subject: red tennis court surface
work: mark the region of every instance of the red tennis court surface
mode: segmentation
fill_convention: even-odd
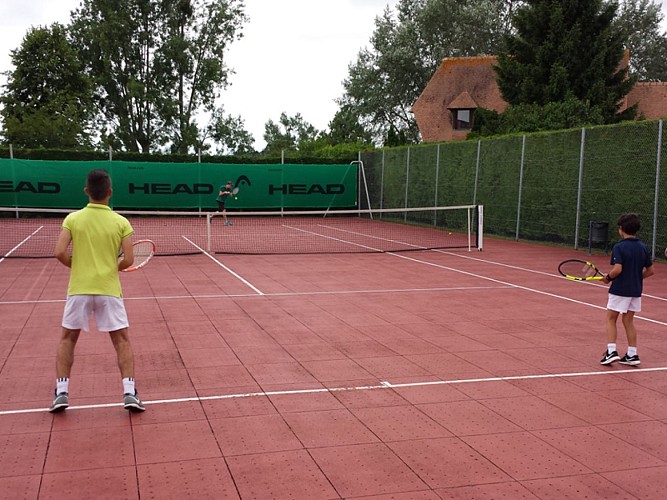
[[[663,499],[667,490],[667,267],[661,257],[655,276],[646,281],[643,310],[637,317],[641,368],[598,365],[606,343],[604,332],[605,285],[568,281],[555,274],[558,261],[586,253],[524,243],[487,239],[484,252],[434,251],[399,254],[157,257],[143,270],[122,276],[136,359],[138,389],[147,406],[146,413],[129,415],[121,406],[121,384],[109,336],[95,331],[81,335],[70,385],[70,409],[58,415],[47,413],[54,387],[55,355],[69,271],[52,259],[8,259],[0,261],[0,497],[36,499],[296,498],[453,499],[491,498],[524,499]],[[599,254],[592,260],[606,270],[608,258]],[[621,328],[618,349],[624,355],[626,342]]]

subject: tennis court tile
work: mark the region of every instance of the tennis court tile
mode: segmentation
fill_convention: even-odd
[[[279,414],[259,415],[208,420],[225,457],[258,453],[266,453],[302,449],[303,446],[294,433]]]
[[[53,431],[75,431],[81,429],[94,429],[99,428],[122,427],[130,428],[131,424],[131,419],[127,411],[121,406],[102,409],[96,408],[70,408],[64,412],[55,415],[45,412],[53,421]],[[50,400],[45,400],[44,405],[50,405]],[[70,397],[70,405],[74,404],[74,400]],[[121,402],[120,395],[118,395],[118,403]]]
[[[394,382],[398,379],[404,379],[409,377],[420,378],[424,380],[428,379],[430,375],[428,371],[403,356],[389,356],[355,359],[356,362],[370,373],[380,379]]]
[[[0,500],[32,500],[38,498],[38,494],[40,489],[40,484],[42,480],[40,475],[23,475],[25,476],[7,477],[0,477]]]
[[[240,365],[241,363],[232,349],[228,347],[217,347],[215,348],[181,349],[178,351],[182,359],[185,369],[195,368],[204,368],[217,366]]]
[[[217,389],[235,387],[249,387],[256,386],[257,391],[259,388],[246,368],[240,365],[238,366],[224,366],[200,368],[195,368],[188,370],[194,387],[199,391],[207,389]]]
[[[352,360],[346,359],[336,360],[327,360],[307,361],[302,363],[305,369],[313,375],[318,380],[322,382],[341,382],[347,380],[373,379],[372,375]]]
[[[441,500],[441,497],[431,490],[422,490],[418,491],[397,493],[393,493],[367,496],[355,497],[355,500]]]
[[[444,489],[437,489],[438,498],[442,500],[455,500],[486,499],[490,500],[495,499],[520,500],[538,500],[546,498],[550,498],[548,495],[541,497],[536,496],[519,482],[506,482],[508,483],[485,484]],[[560,499],[566,497],[555,497]]]
[[[347,445],[378,442],[378,438],[347,409],[331,410],[284,414],[283,417],[293,431],[306,448]]]
[[[133,425],[132,430],[137,464],[157,463],[199,459],[204,458],[219,458],[221,454],[214,436],[207,421],[203,420],[195,421],[162,423],[158,424]]]
[[[413,404],[442,403],[456,401],[462,401],[470,399],[461,389],[464,384],[457,384],[456,386],[451,384],[436,384],[431,385],[404,387],[399,387],[392,389],[407,401]]]
[[[334,396],[347,408],[359,408],[382,407],[401,405],[405,405],[407,401],[392,389],[374,389],[372,390],[345,390],[333,392]],[[359,387],[371,385],[379,385],[377,378],[373,381],[369,380],[343,381],[337,382],[337,387]]]
[[[268,415],[278,413],[267,396],[251,396],[249,397],[236,397],[221,399],[215,399],[200,401],[208,420],[216,419],[257,415]],[[246,393],[251,391],[244,391],[240,393]],[[229,395],[233,392],[226,391]]]
[[[603,477],[617,485],[624,490],[630,492],[638,498],[647,499],[663,499],[667,490],[667,466],[642,469],[633,469],[625,471],[612,472],[602,474]]]
[[[139,482],[139,492],[141,498],[152,498],[164,500],[201,499],[238,499],[239,497],[224,459],[220,458],[213,458],[141,465],[137,467]]]
[[[636,489],[633,484],[632,490],[634,494],[629,493],[618,486],[601,475],[595,474],[585,474],[556,478],[540,479],[524,481],[521,483],[540,498],[550,498],[566,500],[579,500],[583,498],[592,498],[623,500],[634,500],[638,498],[643,498],[648,499],[653,498],[658,499],[658,496],[636,496]]]
[[[116,426],[118,427],[90,428],[52,432],[44,469],[46,473],[106,468],[111,464],[118,467],[127,466],[133,466],[135,462],[132,431],[129,426]],[[104,442],[104,446],[99,445]]]
[[[556,429],[537,431],[533,434],[574,459],[596,472],[605,472],[628,469],[653,467],[667,465],[666,462],[633,446],[601,429],[592,426],[567,429]]]
[[[419,409],[457,436],[505,433],[521,430],[518,426],[476,401],[457,401],[451,402],[418,405]]]
[[[578,418],[564,410],[537,397],[528,395],[520,397],[482,400],[481,404],[519,426],[525,430],[561,428],[584,426],[588,423]]]
[[[282,347],[276,344],[271,345],[249,346],[240,346],[234,347],[233,352],[244,365],[267,363],[281,363],[294,361],[291,355]]]
[[[49,445],[49,433],[34,433],[11,435],[0,435],[0,477],[9,477],[27,475],[40,474],[44,463],[44,458],[47,452]]]
[[[53,419],[53,416],[44,411],[38,413],[16,414],[0,415],[0,435],[10,435],[45,432],[50,432]]]
[[[139,425],[156,424],[202,420],[206,420],[206,415],[199,401],[185,401],[181,402],[176,402],[165,404],[151,404],[147,405],[147,411],[140,413],[132,414],[132,423],[134,426]],[[130,420],[126,414],[126,420]]]
[[[326,476],[342,497],[351,497],[417,491],[426,489],[426,485],[387,445],[378,443],[310,449],[310,453]]]
[[[610,424],[598,426],[615,438],[627,442],[629,446],[642,450],[666,462],[667,462],[667,448],[664,443],[667,443],[667,421],[647,421],[645,422],[634,422],[614,424]]]
[[[510,478],[498,467],[458,438],[452,437],[447,438],[412,440],[391,443],[387,444],[395,453],[433,489],[508,481]]]
[[[290,413],[312,411],[339,410],[344,408],[342,404],[329,392],[313,392],[315,393],[298,394],[300,393],[271,395],[269,397],[271,401],[281,414]]]
[[[296,360],[300,362],[311,361],[331,360],[336,359],[346,359],[346,356],[330,344],[319,339],[311,343],[303,344],[284,345],[284,349]]]
[[[590,469],[532,434],[527,432],[508,433],[478,436],[468,436],[460,438],[466,443],[515,479],[523,481],[523,480],[573,475],[591,473]]]
[[[447,437],[452,437],[452,434],[413,405],[376,408],[360,408],[351,410],[356,417],[384,442],[400,441]]]
[[[304,449],[283,452],[251,455],[234,456],[227,459],[232,475],[242,498],[250,498],[265,499],[274,498],[335,499],[340,497],[333,488],[318,466]]]
[[[397,354],[404,356],[414,354],[427,354],[437,352],[445,352],[442,348],[436,346],[430,342],[414,337],[407,337],[409,338],[389,339],[378,339],[379,342]]]
[[[457,384],[456,389],[467,395],[472,399],[479,400],[483,399],[510,398],[530,395],[527,392],[512,384],[508,381],[498,380],[484,382],[466,383]]]
[[[649,417],[637,411],[621,405],[604,397],[593,393],[588,392],[584,393],[556,394],[551,394],[543,396],[544,399],[570,413],[592,424],[602,424],[648,420]]]
[[[631,390],[604,390],[598,391],[595,393],[626,407],[631,408],[655,419],[667,419],[667,396],[659,392],[641,387],[636,387]]]
[[[84,470],[60,472],[48,474],[44,474],[39,496],[40,499],[84,498],[106,499],[121,498],[129,500],[138,499],[136,471],[134,467],[127,466],[123,467],[114,467],[107,464],[104,468]]]
[[[287,363],[257,364],[246,365],[247,369],[256,382],[260,384],[264,389],[272,388],[273,390],[282,385],[301,384],[305,386],[310,385],[319,385],[318,381],[300,364],[296,362],[289,362]]]

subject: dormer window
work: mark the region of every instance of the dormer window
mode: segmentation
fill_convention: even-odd
[[[454,115],[454,130],[470,130],[472,126],[473,109],[454,109],[452,111]]]
[[[453,130],[469,131],[472,127],[474,110],[479,106],[477,104],[467,91],[465,91],[460,94],[447,105],[447,108],[452,112]]]

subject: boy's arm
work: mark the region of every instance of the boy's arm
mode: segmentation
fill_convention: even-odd
[[[126,236],[122,241],[121,246],[123,257],[118,264],[118,270],[121,271],[131,266],[134,262],[134,256],[133,249],[132,240],[131,236]]]
[[[71,241],[71,235],[69,230],[63,228],[60,233],[57,240],[54,254],[57,259],[64,265],[71,268],[72,263],[71,259],[71,255],[68,249],[69,245]]]
[[[652,265],[643,269],[642,278],[644,279],[649,277],[653,275],[654,273],[654,266]]]
[[[607,274],[605,278],[603,281],[604,283],[608,283],[619,276],[621,274],[623,265],[616,263],[612,268]]]

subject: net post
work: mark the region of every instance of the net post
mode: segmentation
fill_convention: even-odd
[[[206,213],[207,223],[206,227],[207,235],[207,245],[206,249],[208,253],[211,253],[211,224],[212,214],[209,212]]]
[[[483,229],[484,225],[483,221],[484,217],[483,212],[484,214],[484,209],[483,205],[477,205],[477,247],[478,251],[483,251]]]

